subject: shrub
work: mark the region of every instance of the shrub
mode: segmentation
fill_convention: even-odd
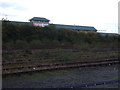
[[[28,43],[25,41],[21,40],[17,40],[15,44],[15,47],[28,48],[29,48]]]

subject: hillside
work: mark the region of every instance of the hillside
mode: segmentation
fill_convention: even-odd
[[[14,24],[10,23],[10,21],[3,21],[2,24],[2,32],[3,48],[7,49],[12,48],[18,47],[21,48],[29,48],[43,46],[70,46],[76,48],[86,49],[97,48],[104,48],[108,47],[113,48],[118,46],[118,40],[120,36],[116,35],[104,35],[104,36],[94,32],[83,32],[71,30],[70,29],[60,28],[59,29],[52,25],[45,27],[38,27],[30,25],[26,25]]]
[[[72,66],[78,67],[78,64],[84,62],[91,62],[95,61],[96,62],[110,60],[117,60],[119,51],[118,52],[118,47],[119,41],[118,43],[119,36],[115,35],[103,35],[93,32],[83,32],[67,29],[61,28],[57,29],[54,25],[45,27],[37,27],[30,25],[10,24],[12,23],[4,21],[2,25],[3,25],[2,36],[3,41],[2,46],[3,44],[2,53],[2,66],[3,74],[10,74],[28,72],[32,72],[37,70],[39,71],[44,70],[48,70],[57,68],[61,67],[70,67],[69,64]],[[75,63],[71,65],[70,63]]]

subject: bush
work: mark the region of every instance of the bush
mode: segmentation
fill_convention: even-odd
[[[40,40],[32,40],[30,43],[30,47],[35,46],[43,45],[42,41]]]
[[[29,48],[29,46],[27,42],[22,40],[17,40],[15,44],[15,47],[25,48],[23,49]]]
[[[55,28],[55,26],[38,27],[30,25],[25,25],[13,24],[9,22],[3,22],[2,38],[3,40],[4,45],[8,47],[13,46],[21,45],[23,47],[33,46],[46,45],[51,45],[49,46],[56,45],[66,45],[78,47],[83,49],[87,49],[91,46],[97,47],[97,45],[100,46],[96,43],[100,42],[98,43],[102,46],[108,46],[108,48],[111,43],[114,43],[112,47],[114,47],[117,43],[118,42],[119,44],[120,38],[120,34],[119,36],[115,35],[104,35],[106,36],[97,33],[87,32],[89,33],[74,31],[76,30],[66,29],[63,28],[59,29]],[[11,42],[12,41],[14,42]]]

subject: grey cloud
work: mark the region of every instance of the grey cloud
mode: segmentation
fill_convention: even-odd
[[[14,9],[19,10],[28,10],[25,8],[20,6],[16,6],[15,8],[14,6]]]
[[[19,15],[12,14],[4,13],[0,13],[0,16],[6,16],[15,17],[13,16],[19,17]]]
[[[3,8],[12,8],[16,10],[25,10],[27,9],[21,6],[16,3],[10,3],[4,2],[0,2],[0,7]]]
[[[13,7],[15,5],[12,3],[0,2],[0,7],[2,8],[6,8]]]

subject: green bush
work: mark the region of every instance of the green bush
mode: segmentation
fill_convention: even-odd
[[[30,47],[35,46],[43,45],[42,41],[40,40],[32,40],[30,43]]]
[[[102,35],[97,33],[87,32],[89,33],[75,31],[75,30],[61,28],[61,29],[56,28],[53,24],[53,26],[39,27],[34,26],[30,25],[25,25],[13,24],[10,22],[3,21],[2,28],[3,26],[2,33],[2,38],[4,45],[6,45],[8,47],[18,45],[22,45],[23,47],[30,46],[28,47],[32,46],[47,45],[53,46],[51,45],[67,45],[81,48],[86,49],[88,49],[92,47],[94,48],[97,47],[106,47],[110,45],[110,47],[116,47],[116,45],[120,43],[120,35]],[[112,44],[113,43],[115,44]]]
[[[15,47],[18,47],[16,46],[24,48],[29,48],[28,43],[26,41],[20,40],[16,40]]]

